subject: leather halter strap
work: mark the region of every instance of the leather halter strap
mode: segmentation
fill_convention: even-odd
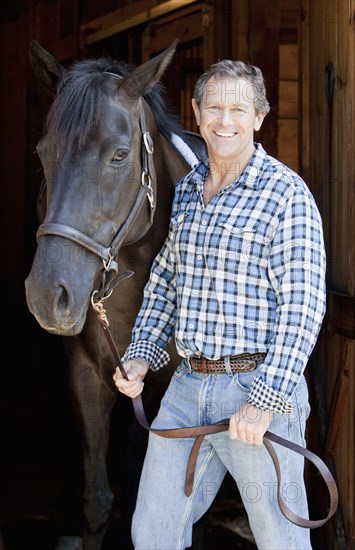
[[[54,235],[62,237],[71,241],[83,247],[91,253],[100,258],[103,262],[104,272],[114,271],[117,275],[118,269],[118,263],[116,259],[120,248],[124,244],[133,244],[134,241],[124,242],[130,230],[134,224],[147,198],[150,206],[150,216],[146,227],[140,238],[147,232],[152,225],[155,212],[156,204],[155,198],[156,192],[156,177],[152,157],[154,150],[153,141],[147,129],[144,108],[141,99],[139,114],[139,125],[142,136],[141,151],[141,177],[140,186],[136,198],[130,211],[125,221],[116,234],[108,247],[106,247],[80,231],[68,225],[59,223],[42,223],[38,228],[36,237],[38,241],[41,236],[46,235]],[[102,294],[107,294],[108,290],[108,285],[110,281],[106,280],[106,283],[101,291]],[[122,76],[108,72],[106,73],[120,79]]]
[[[287,519],[296,525],[305,528],[317,528],[322,526],[336,513],[339,497],[336,483],[326,464],[316,455],[310,451],[267,430],[263,438],[263,443],[269,453],[275,468],[277,477],[277,497],[280,510]],[[312,520],[298,516],[287,506],[282,497],[281,490],[282,475],[279,461],[273,443],[280,445],[303,456],[315,465],[327,486],[330,499],[330,508],[326,517],[318,520]],[[132,399],[135,415],[141,426],[157,435],[168,438],[195,437],[188,462],[185,484],[185,496],[190,496],[193,489],[194,476],[199,450],[205,436],[228,431],[229,425],[229,419],[224,419],[215,424],[171,429],[152,429],[147,420],[141,395]],[[124,378],[128,379],[115,342],[109,329],[105,315],[97,318],[103,330],[117,366]]]
[[[106,247],[86,235],[78,230],[68,225],[57,223],[44,223],[39,226],[36,237],[37,241],[43,235],[55,235],[63,237],[83,247],[90,252],[98,257],[103,261],[104,269],[108,271],[111,270],[118,272],[118,264],[114,259],[117,255],[130,229],[133,225],[139,214],[147,197],[151,194],[151,187],[144,183],[140,187],[135,201],[130,212],[121,228],[116,234],[110,245]],[[151,207],[151,214],[149,226],[152,224],[155,208]]]

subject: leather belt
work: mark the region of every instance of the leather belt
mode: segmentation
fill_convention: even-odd
[[[242,372],[249,372],[255,370],[257,366],[263,362],[266,356],[266,353],[259,352],[261,353],[246,353],[237,355],[229,356],[229,362],[230,368],[233,373]],[[220,373],[228,373],[228,366],[226,366],[226,358],[221,358],[216,360],[212,360],[204,357],[192,356],[189,358],[189,362],[193,371],[195,372],[207,374]]]

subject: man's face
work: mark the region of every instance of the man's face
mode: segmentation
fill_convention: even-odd
[[[244,79],[227,78],[220,79],[212,78],[207,82],[200,106],[199,107],[193,98],[192,103],[200,133],[206,142],[210,159],[215,162],[228,161],[248,161],[254,150],[254,132],[260,129],[265,113],[256,114],[254,91],[251,83]]]

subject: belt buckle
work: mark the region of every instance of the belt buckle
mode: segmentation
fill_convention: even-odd
[[[257,365],[257,363],[255,360],[251,359],[242,359],[241,362],[240,367],[240,371],[238,372],[250,372],[256,369]]]
[[[249,366],[249,371],[251,371],[255,370],[257,366],[257,362],[256,361],[251,359],[247,359],[246,362],[248,368]]]

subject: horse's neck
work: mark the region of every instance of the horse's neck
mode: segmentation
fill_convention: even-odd
[[[130,246],[122,248],[120,252],[120,266],[123,271],[128,269],[134,271],[134,277],[125,281],[125,292],[119,295],[117,312],[124,312],[123,318],[126,325],[120,329],[129,342],[130,331],[134,322],[142,296],[136,289],[143,289],[148,278],[152,261],[163,244],[168,232],[171,208],[174,195],[175,186],[181,178],[190,171],[191,167],[162,134],[152,131],[154,143],[154,161],[157,179],[157,202],[153,226],[141,240]],[[132,307],[132,300],[128,300],[128,296],[137,296],[136,307]]]
[[[190,171],[192,167],[176,150],[168,141],[165,137],[161,136],[161,141],[163,156],[165,160],[166,168],[168,171],[171,180],[175,186],[181,178],[185,175]],[[163,176],[163,181],[167,178]],[[158,180],[159,183],[159,177]]]

